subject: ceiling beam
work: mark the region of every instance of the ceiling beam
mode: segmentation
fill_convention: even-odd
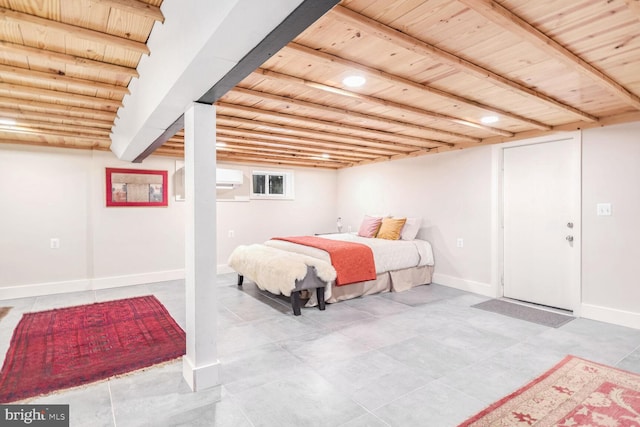
[[[154,154],[161,156],[169,156],[179,158],[184,158],[184,154],[183,150],[176,150],[168,148],[164,148],[160,147]]]
[[[231,135],[240,137],[255,138],[273,141],[280,143],[305,144],[312,146],[316,146],[322,149],[333,149],[331,148],[343,149],[347,148],[353,151],[368,155],[370,154],[374,157],[392,155],[401,151],[393,149],[384,149],[367,146],[359,145],[354,142],[338,142],[299,136],[281,134],[277,133],[249,130],[225,126],[217,126],[217,135]]]
[[[30,62],[37,61],[60,63],[66,65],[103,72],[128,78],[140,77],[136,69],[119,65],[94,60],[67,54],[55,52],[0,40],[0,47],[3,53],[8,53],[28,57]],[[60,73],[65,75],[64,70],[57,70]]]
[[[20,100],[18,105],[16,105],[16,98],[0,97],[0,105],[12,109],[16,108],[23,112],[26,111],[43,112],[41,111],[53,112],[73,117],[80,117],[85,118],[88,116],[94,119],[108,120],[112,124],[117,115],[115,111],[107,111],[53,103],[49,103],[38,100]]]
[[[597,122],[598,118],[578,109],[509,79],[458,56],[435,46],[415,38],[396,29],[383,24],[340,5],[331,10],[332,18],[338,19],[351,25],[355,25],[360,29],[382,40],[391,41],[398,46],[419,54],[434,56],[446,64],[460,71],[490,82],[505,89],[522,93],[533,99],[537,100],[553,107],[575,115],[583,120]]]
[[[174,135],[180,130],[184,129],[184,115],[181,115],[149,146],[133,160],[133,163],[140,163],[147,157],[152,154],[155,150],[161,146]]]
[[[359,70],[366,74],[396,86],[403,86],[438,96],[451,101],[480,109],[487,113],[495,114],[521,122],[542,130],[550,130],[551,126],[513,113],[496,107],[485,104],[466,98],[423,84],[351,61],[328,53],[309,48],[300,44],[292,42],[284,48],[287,50],[291,50],[297,54],[303,54],[315,59],[324,61],[329,64],[333,63],[348,69]],[[305,85],[330,92],[342,94],[346,96],[356,97],[360,94],[331,86],[321,85],[317,83],[304,80]]]
[[[313,82],[296,77],[264,69],[258,69],[255,73],[276,81],[291,83],[298,85],[302,85],[352,99],[358,99],[367,103],[391,108],[423,116],[432,119],[453,123],[470,127],[477,129],[481,129],[493,134],[505,136],[513,136],[511,132],[471,122],[461,119],[443,114],[426,110],[368,95],[358,93]],[[393,120],[380,116],[360,113],[352,110],[345,110],[324,106],[327,111],[335,110],[354,117],[361,117],[370,120],[392,121],[394,125],[398,125],[445,134],[451,136],[464,140],[468,140],[476,142],[480,139],[474,137],[432,127],[421,126],[414,123],[405,122]],[[315,105],[317,109],[323,105],[310,103],[303,101],[292,99],[293,104],[299,103]],[[240,90],[237,86],[233,91]]]
[[[333,144],[322,141],[316,141],[306,138],[286,137],[273,134],[267,134],[254,132],[252,138],[246,135],[252,132],[239,131],[235,136],[226,135],[226,133],[233,135],[233,131],[222,134],[218,132],[216,136],[216,141],[219,142],[240,144],[244,146],[261,147],[271,147],[288,150],[303,151],[322,154],[326,153],[359,161],[363,159],[375,159],[381,156],[388,157],[394,153],[382,150],[359,148],[355,150],[351,148],[344,148],[345,144]],[[184,142],[180,137],[174,136],[162,145],[162,147],[180,150],[184,150]]]
[[[236,163],[240,161],[243,161],[247,163],[253,163],[270,164],[282,166],[320,167],[319,168],[337,169],[344,167],[342,164],[329,161],[316,160],[292,157],[294,158],[285,158],[272,156],[250,155],[240,155],[226,156],[223,151],[217,151],[217,161],[228,161]]]
[[[116,109],[123,105],[121,101],[69,93],[65,92],[31,87],[6,83],[0,83],[0,94],[9,94],[15,96],[19,95],[26,98],[34,100],[39,97],[54,98],[65,102],[85,105],[89,104],[101,108],[112,108]]]
[[[359,159],[373,159],[381,156],[389,156],[398,152],[365,147],[352,147],[351,145],[343,143],[333,143],[322,140],[318,140],[310,138],[294,137],[286,135],[241,129],[224,126],[216,126],[216,141],[223,142],[235,142],[258,147],[265,146],[289,150],[304,150],[317,153],[326,153],[344,156],[348,156]],[[184,149],[184,136],[182,130],[167,140],[161,147],[169,147],[182,150]]]
[[[92,30],[86,28],[60,22],[4,8],[0,8],[0,20],[19,25],[28,25],[59,32],[72,37],[82,39],[129,50],[143,54],[149,54],[149,50],[145,43],[129,39],[116,36],[110,34]]]
[[[206,92],[197,102],[213,104],[254,70],[259,67],[288,43],[305,30],[341,0],[305,0],[256,46],[248,53],[221,79]]]
[[[242,112],[256,114],[278,120],[290,122],[301,122],[307,125],[311,124],[323,127],[329,129],[335,133],[346,133],[355,132],[363,134],[375,135],[374,138],[378,138],[382,140],[393,140],[412,141],[414,146],[447,145],[453,145],[452,143],[417,137],[374,129],[364,128],[343,123],[337,123],[329,121],[294,115],[274,112],[245,106],[223,103],[216,104],[223,108]]]
[[[17,127],[7,128],[0,126],[0,134],[17,134],[30,135],[41,139],[44,137],[50,137],[61,138],[62,140],[75,139],[92,141],[92,144],[106,143],[110,142],[109,138],[100,138],[94,135],[79,135],[73,132],[67,132],[59,131],[55,132],[46,130],[40,130],[34,131],[33,129],[22,127]]]
[[[33,112],[24,112],[17,109],[5,108],[0,107],[0,117],[6,118],[10,118],[18,120],[30,120],[42,122],[48,122],[62,124],[68,124],[80,126],[84,126],[107,129],[111,129],[113,125],[113,121],[91,119],[89,118],[81,118],[68,115],[54,114],[49,112],[45,113]]]
[[[628,90],[612,78],[575,54],[548,36],[508,9],[493,0],[457,0],[490,21],[515,34],[545,53],[568,65],[571,69],[590,79],[600,86],[603,87],[618,98],[637,109],[640,109],[640,98]]]
[[[220,152],[231,153],[229,152],[237,153],[256,154],[261,155],[266,154],[276,156],[280,158],[307,158],[316,161],[329,161],[351,165],[363,159],[354,157],[339,155],[328,155],[328,153],[309,152],[311,151],[297,149],[284,151],[277,148],[273,148],[248,144],[236,143],[232,142],[230,143],[226,143],[224,147],[218,147],[216,151]],[[323,153],[328,156],[324,158]]]
[[[107,91],[115,95],[122,97],[130,92],[127,87],[109,84],[61,75],[55,72],[46,72],[36,71],[19,67],[0,64],[0,76],[9,76],[9,79],[13,78],[14,80],[27,79],[39,81],[54,85],[61,85],[74,87],[86,90],[90,90],[94,92],[98,90]],[[3,81],[8,80],[4,77]]]
[[[365,153],[350,149],[347,147],[340,149],[320,147],[307,144],[295,144],[271,141],[259,138],[252,138],[237,136],[233,136],[217,135],[217,141],[235,144],[239,144],[243,146],[249,146],[261,149],[264,147],[282,150],[292,150],[297,151],[332,155],[347,159],[353,160],[357,159],[376,158],[377,155]]]
[[[28,14],[4,8],[0,8],[0,21],[21,25],[27,25],[59,32],[72,37],[121,48],[144,54],[149,54],[149,49],[145,43],[108,34],[73,25],[51,20]]]
[[[246,126],[250,128],[261,128],[271,132],[288,134],[289,135],[310,136],[315,139],[319,139],[331,142],[340,142],[353,145],[355,149],[359,147],[368,147],[379,148],[397,153],[405,152],[415,150],[417,146],[390,141],[384,141],[359,137],[355,135],[348,135],[292,126],[258,121],[254,119],[245,119],[231,116],[217,115],[218,122],[226,126],[228,122],[232,126]]]
[[[160,22],[164,22],[164,16],[159,7],[136,0],[94,0],[94,2],[129,12],[133,14]]]
[[[239,61],[219,80],[196,101],[206,104],[213,104],[268,59],[312,24],[341,0],[305,0]],[[155,140],[141,153],[135,158],[133,162],[141,162],[156,149],[160,147],[170,137],[169,132],[176,129],[172,124],[162,135]],[[176,121],[181,120],[179,117]]]
[[[108,138],[111,129],[97,128],[91,128],[84,125],[77,125],[66,123],[59,123],[45,122],[36,120],[24,119],[17,119],[15,124],[10,126],[24,129],[28,129],[36,131],[43,130],[55,131],[61,134],[88,137],[97,136],[105,138]]]
[[[427,131],[455,138],[461,140],[472,142],[478,142],[482,139],[450,131],[429,127],[423,126],[413,123],[391,119],[385,117],[360,113],[356,111],[343,109],[290,98],[269,93],[236,87],[230,93],[242,94],[260,99],[267,99],[281,103],[285,103],[292,106],[317,110],[341,115],[346,119],[354,118],[381,123],[391,126],[399,126],[421,132]],[[509,132],[492,133],[507,136],[512,136],[513,134]],[[438,145],[446,145],[446,143],[442,142]],[[390,103],[387,107],[391,106],[395,103]],[[219,102],[218,105],[223,105]]]
[[[69,144],[64,138],[53,136],[42,136],[30,134],[21,134],[6,132],[0,128],[0,143],[10,144],[14,144],[18,143],[22,145],[72,149],[85,150],[89,149],[96,150],[108,150],[108,140],[98,142],[87,140],[83,140]],[[52,138],[56,138],[55,142]]]

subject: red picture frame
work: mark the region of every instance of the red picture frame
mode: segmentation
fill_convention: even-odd
[[[168,171],[156,170],[124,169],[119,168],[106,168],[106,207],[164,207],[168,206]]]

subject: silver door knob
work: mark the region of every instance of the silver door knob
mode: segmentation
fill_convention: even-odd
[[[566,235],[566,240],[569,242],[573,242],[574,238],[572,235],[568,235],[567,237]]]

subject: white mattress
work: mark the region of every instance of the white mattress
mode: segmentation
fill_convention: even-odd
[[[372,238],[366,238],[350,233],[321,235],[320,237],[329,239],[356,242],[369,246],[372,250],[377,274],[418,266],[434,266],[434,260],[432,248],[429,242],[422,240],[407,241],[403,240],[391,240]],[[269,240],[263,244],[273,247],[310,256],[321,259],[330,263],[330,257],[326,251],[312,247],[279,240]]]

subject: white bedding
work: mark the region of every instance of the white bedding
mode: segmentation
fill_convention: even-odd
[[[429,242],[422,240],[407,241],[403,240],[390,240],[374,238],[366,238],[350,233],[321,235],[320,237],[329,239],[356,242],[367,245],[372,249],[377,274],[419,266],[434,266],[434,260],[432,248]],[[330,263],[330,257],[326,251],[312,247],[279,240],[268,240],[265,245],[318,258]]]

